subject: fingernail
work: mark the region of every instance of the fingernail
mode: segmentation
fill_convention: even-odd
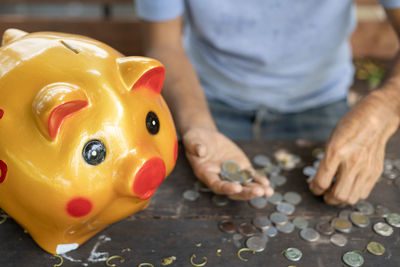
[[[274,194],[274,190],[272,188],[268,188],[266,191],[266,195],[268,196],[272,196]]]

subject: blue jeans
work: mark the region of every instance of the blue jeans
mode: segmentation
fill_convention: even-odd
[[[233,140],[291,140],[302,139],[320,141],[325,141],[329,138],[331,133],[339,119],[350,109],[345,100],[338,101],[324,106],[311,109],[296,113],[281,113],[265,109],[261,109],[254,111],[244,111],[238,110],[220,101],[213,100],[209,100],[210,109],[219,130]]]

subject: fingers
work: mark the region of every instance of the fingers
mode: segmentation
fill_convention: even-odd
[[[274,194],[274,190],[270,187],[270,183],[268,179],[266,177],[259,174],[255,172],[254,173],[254,182],[260,185],[264,190],[266,196],[272,196]]]
[[[321,195],[325,193],[329,188],[331,186],[332,180],[336,173],[339,166],[340,160],[338,153],[333,153],[329,147],[325,154],[325,155],[321,161],[314,179],[309,180],[309,187],[312,192],[316,195]]]
[[[214,193],[218,194],[222,194],[226,195],[231,194],[237,194],[242,192],[243,188],[240,184],[227,181],[221,180],[219,174],[212,172],[208,172],[203,175],[199,175],[199,179],[203,181]]]

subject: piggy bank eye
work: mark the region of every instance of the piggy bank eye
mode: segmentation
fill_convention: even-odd
[[[159,131],[160,125],[159,120],[157,116],[154,112],[151,111],[147,114],[146,119],[146,126],[149,133],[153,135],[157,134]]]
[[[82,152],[83,157],[86,162],[91,165],[97,165],[103,162],[105,158],[106,154],[106,149],[103,143],[99,140],[89,140],[85,145]]]

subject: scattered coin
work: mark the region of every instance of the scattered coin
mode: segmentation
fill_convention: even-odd
[[[294,192],[286,192],[283,197],[283,201],[284,200],[289,203],[294,205],[298,205],[301,201],[302,199],[300,195],[298,193]]]
[[[387,223],[392,226],[398,228],[400,227],[400,215],[396,213],[391,213],[385,218]]]
[[[305,240],[310,242],[314,242],[318,240],[320,238],[320,234],[318,232],[311,228],[305,228],[300,231],[300,236]]]
[[[265,235],[272,238],[273,237],[275,237],[278,233],[277,229],[274,227],[272,226],[268,228],[268,229],[264,231],[264,235]]]
[[[315,156],[316,159],[318,160],[322,160],[324,156],[324,152],[322,151],[323,152],[318,152]]]
[[[265,239],[263,237],[257,236],[252,236],[246,240],[246,244],[247,248],[248,248],[254,251],[259,252],[263,251],[265,249],[266,245]]]
[[[286,233],[288,234],[293,232],[295,228],[295,226],[291,223],[290,222],[286,222],[286,223],[281,225],[277,225],[276,228],[279,232]]]
[[[245,222],[245,223],[240,224],[238,229],[239,233],[240,233],[245,236],[249,237],[254,235],[258,233],[258,232],[254,225],[253,225],[249,223]]]
[[[318,169],[319,165],[320,165],[320,161],[318,160],[313,163],[313,167],[316,169]]]
[[[199,192],[192,190],[186,190],[185,192],[184,190],[183,197],[184,199],[190,201],[194,201],[198,199],[200,195]]]
[[[339,247],[343,247],[347,244],[348,240],[347,237],[341,234],[333,234],[330,238],[330,242],[335,245]]]
[[[226,206],[230,201],[226,196],[222,195],[213,195],[212,200],[212,201],[215,205],[219,207]]]
[[[350,218],[350,214],[354,211],[349,209],[343,209],[345,210],[341,210],[338,215],[339,218],[349,220]]]
[[[352,226],[350,222],[351,221],[349,221],[345,219],[338,218],[334,218],[331,223],[332,227],[336,230],[345,233],[350,233],[351,231]]]
[[[208,186],[199,180],[197,180],[195,184],[196,191],[197,190],[201,192],[208,193],[206,192],[211,192],[211,189],[207,187]]]
[[[368,243],[367,247],[366,247],[369,252],[374,255],[379,256],[384,254],[385,252],[385,247],[381,244],[377,242],[371,241],[373,242]]]
[[[289,215],[294,214],[292,213],[296,210],[295,209],[294,205],[290,204],[291,203],[282,202],[280,203],[276,206],[277,211],[284,214]]]
[[[375,214],[380,217],[386,218],[391,212],[390,211],[387,207],[382,206],[384,205],[377,204],[375,210]]]
[[[224,232],[227,233],[232,234],[236,232],[238,228],[238,225],[234,222],[230,220],[223,220],[219,222],[219,229]]]
[[[293,223],[297,228],[302,229],[307,228],[309,223],[307,220],[299,217],[296,217],[293,221]]]
[[[343,261],[349,266],[354,267],[358,267],[363,265],[364,261],[364,259],[361,254],[358,253],[353,251],[348,251],[350,252],[346,252],[343,256]]]
[[[271,182],[277,186],[281,186],[285,184],[287,182],[287,178],[285,176],[279,175],[275,175],[277,176],[273,176],[269,177],[270,182]]]
[[[378,222],[373,225],[373,227],[374,231],[378,234],[385,237],[390,236],[392,235],[394,231],[392,227],[389,225],[383,222]]]
[[[264,231],[271,227],[272,226],[271,222],[267,217],[263,216],[258,216],[254,218],[252,222],[255,227],[262,231]]]
[[[258,197],[251,199],[249,202],[250,206],[251,206],[256,209],[262,209],[266,207],[268,202],[267,201],[266,197]]]
[[[261,167],[265,167],[269,165],[271,163],[270,158],[264,155],[260,154],[256,155],[253,159],[253,163],[258,166]]]
[[[299,249],[295,248],[289,248],[285,250],[284,254],[287,259],[291,261],[298,261],[300,260],[302,256],[302,252]]]
[[[267,198],[268,202],[269,202],[275,205],[279,204],[283,199],[283,197],[279,192],[275,192],[273,195]]]
[[[288,222],[288,217],[284,214],[277,212],[273,212],[270,216],[270,220],[276,225],[282,225]]]
[[[373,214],[375,210],[372,204],[364,200],[359,200],[355,205],[356,209],[365,215],[371,215]]]
[[[234,245],[239,248],[243,247],[242,246],[241,239],[242,241],[243,237],[241,234],[234,234],[232,237]]]
[[[234,173],[239,171],[240,169],[240,168],[239,164],[234,161],[230,160],[228,160],[223,162],[221,167],[222,169],[222,171],[229,173]]]
[[[350,215],[350,219],[355,226],[363,228],[366,227],[370,224],[370,222],[369,218],[360,212],[352,212]]]
[[[317,169],[311,166],[305,166],[307,167],[303,168],[303,174],[306,176],[311,177],[315,176],[315,175],[317,171]]]
[[[315,227],[318,232],[324,235],[329,235],[333,234],[335,230],[334,229],[331,224],[327,221],[321,221],[323,222],[319,222]]]
[[[267,171],[265,172],[271,176],[275,176],[280,174],[281,170],[281,168],[279,166],[273,165],[272,164],[268,166],[263,170]]]

